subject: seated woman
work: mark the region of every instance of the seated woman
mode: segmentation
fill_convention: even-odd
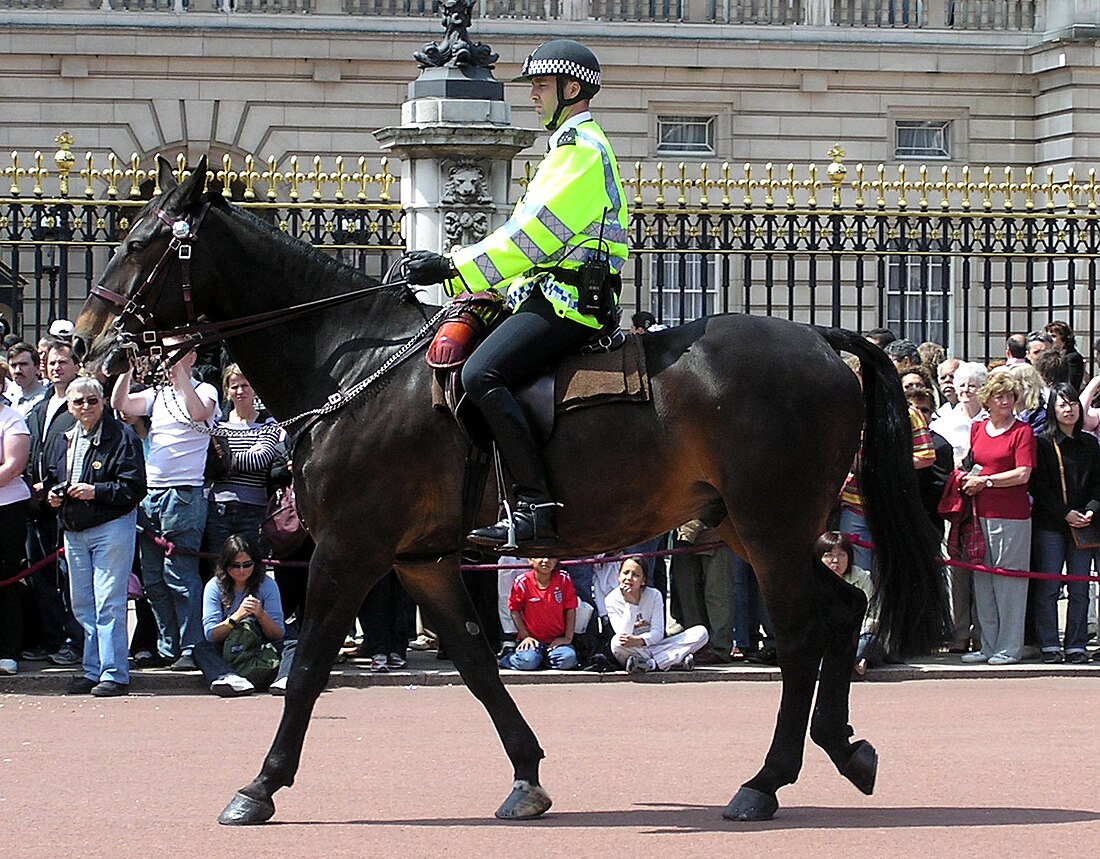
[[[646,571],[639,558],[627,558],[622,562],[619,572],[619,587],[604,598],[614,635],[611,641],[611,651],[616,660],[630,673],[641,673],[654,670],[667,670],[676,667],[691,671],[694,666],[694,654],[708,643],[709,638],[706,628],[701,625],[693,626],[674,636],[666,637],[664,600],[658,590],[646,586]]]
[[[885,659],[885,651],[878,637],[878,617],[871,605],[873,585],[870,573],[856,566],[853,560],[854,554],[852,544],[842,532],[830,531],[820,535],[814,546],[814,553],[828,569],[848,583],[860,588],[867,596],[868,606],[860,631],[855,660],[855,673],[862,678],[868,669],[878,666]]]
[[[572,643],[576,619],[577,597],[570,576],[559,567],[556,560],[551,558],[531,558],[531,568],[524,571],[516,578],[509,597],[508,606],[515,627],[518,643],[514,651],[506,651],[499,660],[500,667],[526,671],[537,670],[544,667],[566,670],[577,667],[578,659]]]
[[[296,640],[286,640],[284,618],[278,587],[266,574],[259,551],[251,540],[240,534],[234,534],[225,541],[215,568],[215,575],[204,587],[202,624],[205,638],[194,647],[193,658],[212,692],[222,697],[238,697],[255,691],[256,685],[236,672],[223,657],[223,647],[226,640],[240,623],[255,623],[263,637],[282,653],[275,680],[270,685],[271,694],[284,694]]]

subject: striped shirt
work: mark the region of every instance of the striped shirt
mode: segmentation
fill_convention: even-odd
[[[912,440],[912,454],[914,461],[935,462],[935,454],[931,437],[924,415],[911,406],[908,409],[911,426]],[[850,508],[860,512],[863,512],[863,497],[859,482],[859,473],[861,469],[862,445],[856,455],[855,460],[842,489],[840,497],[841,506]]]
[[[267,477],[269,469],[277,454],[281,431],[273,431],[270,426],[273,420],[266,425],[254,423],[247,424],[248,433],[242,424],[223,421],[217,426],[231,430],[227,440],[233,455],[233,464],[229,476],[223,481],[216,482],[212,488],[211,497],[214,502],[234,502],[262,506],[267,503]]]

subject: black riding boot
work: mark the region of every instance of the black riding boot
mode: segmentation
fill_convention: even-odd
[[[549,548],[556,545],[556,504],[550,494],[542,457],[526,417],[510,391],[502,386],[491,390],[478,404],[492,432],[505,465],[515,481],[514,487],[516,499],[510,523],[507,516],[493,526],[475,529],[466,538],[474,544],[495,547]],[[514,544],[510,539],[510,528],[514,528]]]

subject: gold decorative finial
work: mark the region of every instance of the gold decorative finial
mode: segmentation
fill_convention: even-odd
[[[832,203],[834,207],[839,207],[841,203],[840,190],[847,173],[847,167],[841,162],[847,153],[837,142],[828,150],[827,154],[832,160],[827,169],[827,176],[833,187]]]
[[[75,138],[67,131],[63,131],[53,139],[59,147],[53,157],[59,176],[59,195],[67,198],[69,191],[68,176],[75,163],[75,156],[71,150]]]

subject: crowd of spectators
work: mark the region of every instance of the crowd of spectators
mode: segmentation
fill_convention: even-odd
[[[15,674],[23,661],[80,667],[68,691],[103,696],[127,693],[131,667],[200,671],[212,692],[227,697],[263,690],[283,693],[301,617],[305,572],[280,570],[272,577],[257,545],[270,498],[290,481],[284,440],[238,366],[186,356],[159,383],[127,371],[105,392],[105,380],[83,375],[68,340],[73,328],[62,319],[40,343],[8,342],[0,414],[0,580],[64,547],[64,554],[17,584],[0,587],[0,673]],[[991,568],[1086,575],[1096,570],[1100,551],[1082,538],[1100,507],[1100,376],[1089,381],[1070,326],[1055,320],[1042,331],[1008,336],[1003,357],[985,364],[950,356],[938,343],[915,344],[881,328],[866,334],[894,361],[909,408],[913,463],[926,512],[954,558],[963,558],[965,527],[972,538],[966,559]],[[714,523],[696,519],[645,545],[624,548],[613,561],[564,566],[551,559],[501,559],[494,604],[491,583],[480,608],[502,669],[665,671],[736,662],[776,663],[770,624],[752,566],[719,541]],[[946,648],[969,663],[1010,664],[1028,658],[1085,663],[1097,603],[1088,583],[1036,580],[948,567],[954,632]],[[433,646],[430,619],[422,616],[392,572],[367,596],[343,657],[363,660],[377,673],[406,667],[406,650]],[[824,567],[871,595],[877,573],[859,485],[859,454],[814,553]],[[877,637],[877,621],[870,611],[860,631],[854,672],[859,677],[891,657]],[[228,431],[229,471],[210,470],[210,427]],[[136,599],[137,628],[128,640],[127,598]],[[658,330],[643,314],[632,321],[637,334]],[[1057,603],[1068,592],[1067,610],[1061,623]],[[666,560],[650,550],[680,549]]]

